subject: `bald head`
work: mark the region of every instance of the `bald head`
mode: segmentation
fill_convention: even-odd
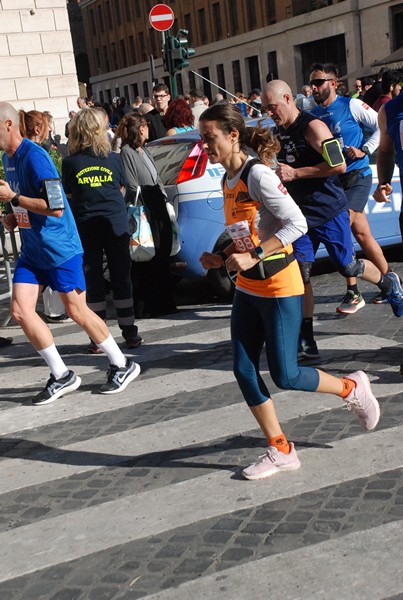
[[[0,102],[0,149],[3,150],[11,157],[21,143],[22,139],[19,127],[19,113],[11,104],[4,102]]]
[[[0,102],[0,119],[1,121],[5,121],[9,120],[13,122],[14,125],[18,126],[19,122],[19,114],[17,110],[9,103],[5,102]]]
[[[282,126],[286,128],[295,120],[299,113],[294,101],[291,89],[285,81],[279,80],[271,80],[266,86],[263,92],[262,99],[263,106],[274,121],[277,126]]]
[[[266,95],[271,94],[273,98],[281,98],[285,95],[292,97],[292,93],[291,89],[288,84],[284,81],[280,80],[273,80],[267,83],[264,91]]]

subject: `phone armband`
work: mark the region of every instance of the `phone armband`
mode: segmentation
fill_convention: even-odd
[[[48,206],[51,210],[59,210],[65,208],[64,201],[64,197],[61,183],[60,179],[56,178],[43,179],[43,188],[44,198],[47,202]]]
[[[335,137],[330,139],[326,140],[322,143],[322,156],[327,163],[328,163],[330,167],[335,167],[340,165],[344,163],[345,161],[339,141]]]

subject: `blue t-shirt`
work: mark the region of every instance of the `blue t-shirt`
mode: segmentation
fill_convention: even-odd
[[[356,148],[361,148],[365,142],[363,128],[354,116],[350,105],[352,99],[344,96],[337,96],[332,103],[325,107],[318,105],[315,108],[311,109],[311,113],[319,118],[326,123],[335,138],[339,139],[342,149],[346,146],[352,146]],[[347,167],[346,172],[365,169],[362,176],[372,174],[367,154],[361,158],[352,159],[347,156],[346,152],[344,152]]]
[[[396,154],[397,162],[400,172],[400,179],[402,190],[403,188],[403,95],[400,95],[385,104],[385,108],[384,108],[386,116],[387,131],[396,149]],[[401,211],[403,211],[403,202]]]
[[[75,256],[83,252],[82,246],[71,210],[63,192],[65,208],[61,217],[43,216],[20,207],[12,207],[19,227],[22,242],[21,256],[27,263],[40,269],[47,270],[58,266]],[[29,198],[43,198],[43,179],[60,178],[54,164],[46,151],[25,137],[11,159],[4,152],[2,158],[6,179],[13,191]]]

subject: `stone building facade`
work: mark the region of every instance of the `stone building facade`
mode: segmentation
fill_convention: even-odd
[[[189,30],[189,45],[197,49],[189,67],[177,75],[177,91],[186,91],[196,83],[203,86],[206,94],[211,95],[218,91],[196,75],[191,70],[233,92],[249,90],[263,85],[267,76],[284,78],[296,92],[307,80],[310,64],[315,60],[337,62],[343,75],[356,73],[388,55],[403,44],[402,22],[403,2],[398,0],[191,0],[165,0],[174,12],[175,22],[171,30],[174,35],[181,29]],[[150,96],[151,84],[149,56],[154,55],[157,80],[169,82],[162,63],[162,36],[149,25],[149,11],[158,0],[80,0],[89,57],[92,91],[97,98],[110,102],[113,97],[124,95],[131,102],[136,94]]]
[[[76,102],[79,90],[67,9],[66,0],[0,0],[0,101],[9,101],[16,109],[50,111],[55,120],[56,132],[63,136],[69,110],[77,108]]]

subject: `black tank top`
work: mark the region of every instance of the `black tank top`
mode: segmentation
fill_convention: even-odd
[[[308,228],[316,227],[328,221],[347,209],[347,200],[337,175],[324,178],[299,179],[285,184],[290,194],[301,209],[307,220]],[[274,130],[281,144],[281,149],[277,156],[278,161],[285,163],[294,168],[316,165],[324,161],[323,157],[308,143],[305,137],[305,129],[310,122],[318,118],[307,112],[301,111],[296,120],[286,129],[280,126]]]

